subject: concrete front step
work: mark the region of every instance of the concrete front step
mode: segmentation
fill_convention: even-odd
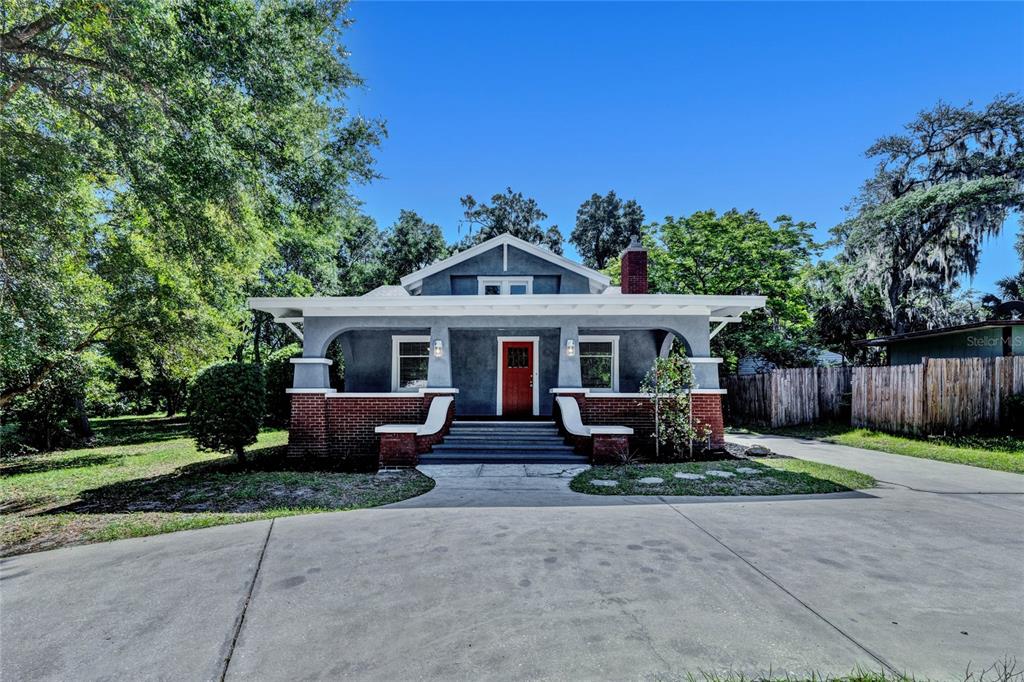
[[[488,443],[498,441],[507,440],[487,435],[467,435],[451,433],[444,438],[445,442],[455,442]],[[533,435],[527,436],[517,435],[509,439],[517,442],[540,443],[563,443],[563,439],[557,434],[550,435]]]
[[[539,420],[533,421],[512,421],[494,420],[482,421],[455,420],[451,423],[453,427],[481,428],[498,426],[511,428],[530,427],[554,427],[556,422]]]
[[[479,426],[471,426],[456,424],[451,425],[451,430],[471,432],[490,432],[494,431],[511,432],[553,431],[557,431],[557,427],[553,425],[539,424],[541,425],[518,425],[512,426],[497,424],[491,424]]]
[[[446,441],[433,447],[432,452],[453,451],[504,452],[549,452],[554,453],[573,452],[573,448],[563,443],[547,444],[530,444],[514,442],[482,443],[454,443],[450,444]]]
[[[589,463],[586,457],[572,454],[566,455],[517,454],[485,452],[447,453],[436,453],[422,454],[419,459],[419,463],[424,465],[435,464],[464,464],[475,463],[498,464],[561,464],[584,465]]]
[[[587,464],[587,458],[575,453],[574,449],[566,444],[553,421],[526,421],[520,422],[498,421],[454,421],[442,443],[434,446],[431,452],[419,456],[422,464],[467,463],[521,463]]]

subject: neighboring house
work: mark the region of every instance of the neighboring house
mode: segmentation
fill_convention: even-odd
[[[1024,356],[1024,319],[981,321],[967,324],[858,341],[853,345],[886,348],[889,365],[919,364],[924,358],[982,358],[1017,355]]]
[[[769,372],[777,368],[774,363],[760,356],[745,356],[738,361],[737,370],[737,376],[746,376]],[[820,349],[816,351],[815,366],[824,367],[840,366],[846,364],[845,358],[840,354],[830,351]]]
[[[424,422],[432,399],[453,396],[455,418],[523,421],[559,415],[553,408],[555,396],[572,396],[579,402],[582,421],[587,424],[624,424],[649,435],[652,422],[649,397],[639,393],[642,379],[658,356],[666,356],[674,342],[682,343],[693,364],[699,386],[694,395],[695,413],[712,428],[714,442],[722,443],[721,397],[716,358],[710,356],[710,338],[728,323],[739,322],[743,312],[764,306],[764,297],[648,294],[647,252],[635,242],[622,253],[622,287],[612,287],[606,275],[507,234],[489,240],[401,278],[401,286],[384,286],[358,297],[254,298],[248,304],[289,326],[302,339],[303,353],[295,362],[289,452],[298,455],[367,455],[380,445],[374,428],[387,423]],[[337,339],[346,365],[343,393],[329,386],[327,349]]]

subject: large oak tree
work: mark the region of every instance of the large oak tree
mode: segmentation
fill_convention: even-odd
[[[245,294],[293,270],[310,283],[331,263],[318,249],[312,262],[302,244],[343,231],[353,204],[346,186],[373,177],[371,151],[383,133],[381,124],[348,115],[344,92],[361,82],[349,67],[340,39],[344,2],[308,0],[239,3],[228,0],[170,3],[153,0],[101,3],[83,0],[15,2],[6,4],[0,34],[0,296],[0,407],[40,385],[55,368],[98,343],[126,343],[192,368],[234,346],[246,317],[241,302]]]
[[[961,275],[976,273],[982,240],[1001,231],[1011,211],[1024,209],[1024,99],[1008,94],[979,109],[970,106],[957,107],[942,103],[918,115],[901,134],[881,138],[867,150],[868,156],[879,160],[876,170],[853,203],[851,218],[833,230],[843,249],[839,259],[851,277],[851,291],[865,283],[877,290],[888,311],[888,328],[881,332],[900,333],[939,322],[930,313],[943,310]]]

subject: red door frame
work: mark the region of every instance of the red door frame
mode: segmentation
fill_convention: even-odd
[[[534,417],[536,407],[534,399],[536,359],[536,340],[530,339],[510,338],[512,339],[499,339],[499,365],[498,369],[501,385],[498,397],[501,416],[512,417]],[[514,368],[508,367],[508,349],[521,348],[527,351],[527,366]]]

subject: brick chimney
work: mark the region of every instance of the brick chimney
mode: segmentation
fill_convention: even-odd
[[[638,238],[634,234],[628,247],[621,254],[621,294],[648,294],[648,252],[640,243]]]

